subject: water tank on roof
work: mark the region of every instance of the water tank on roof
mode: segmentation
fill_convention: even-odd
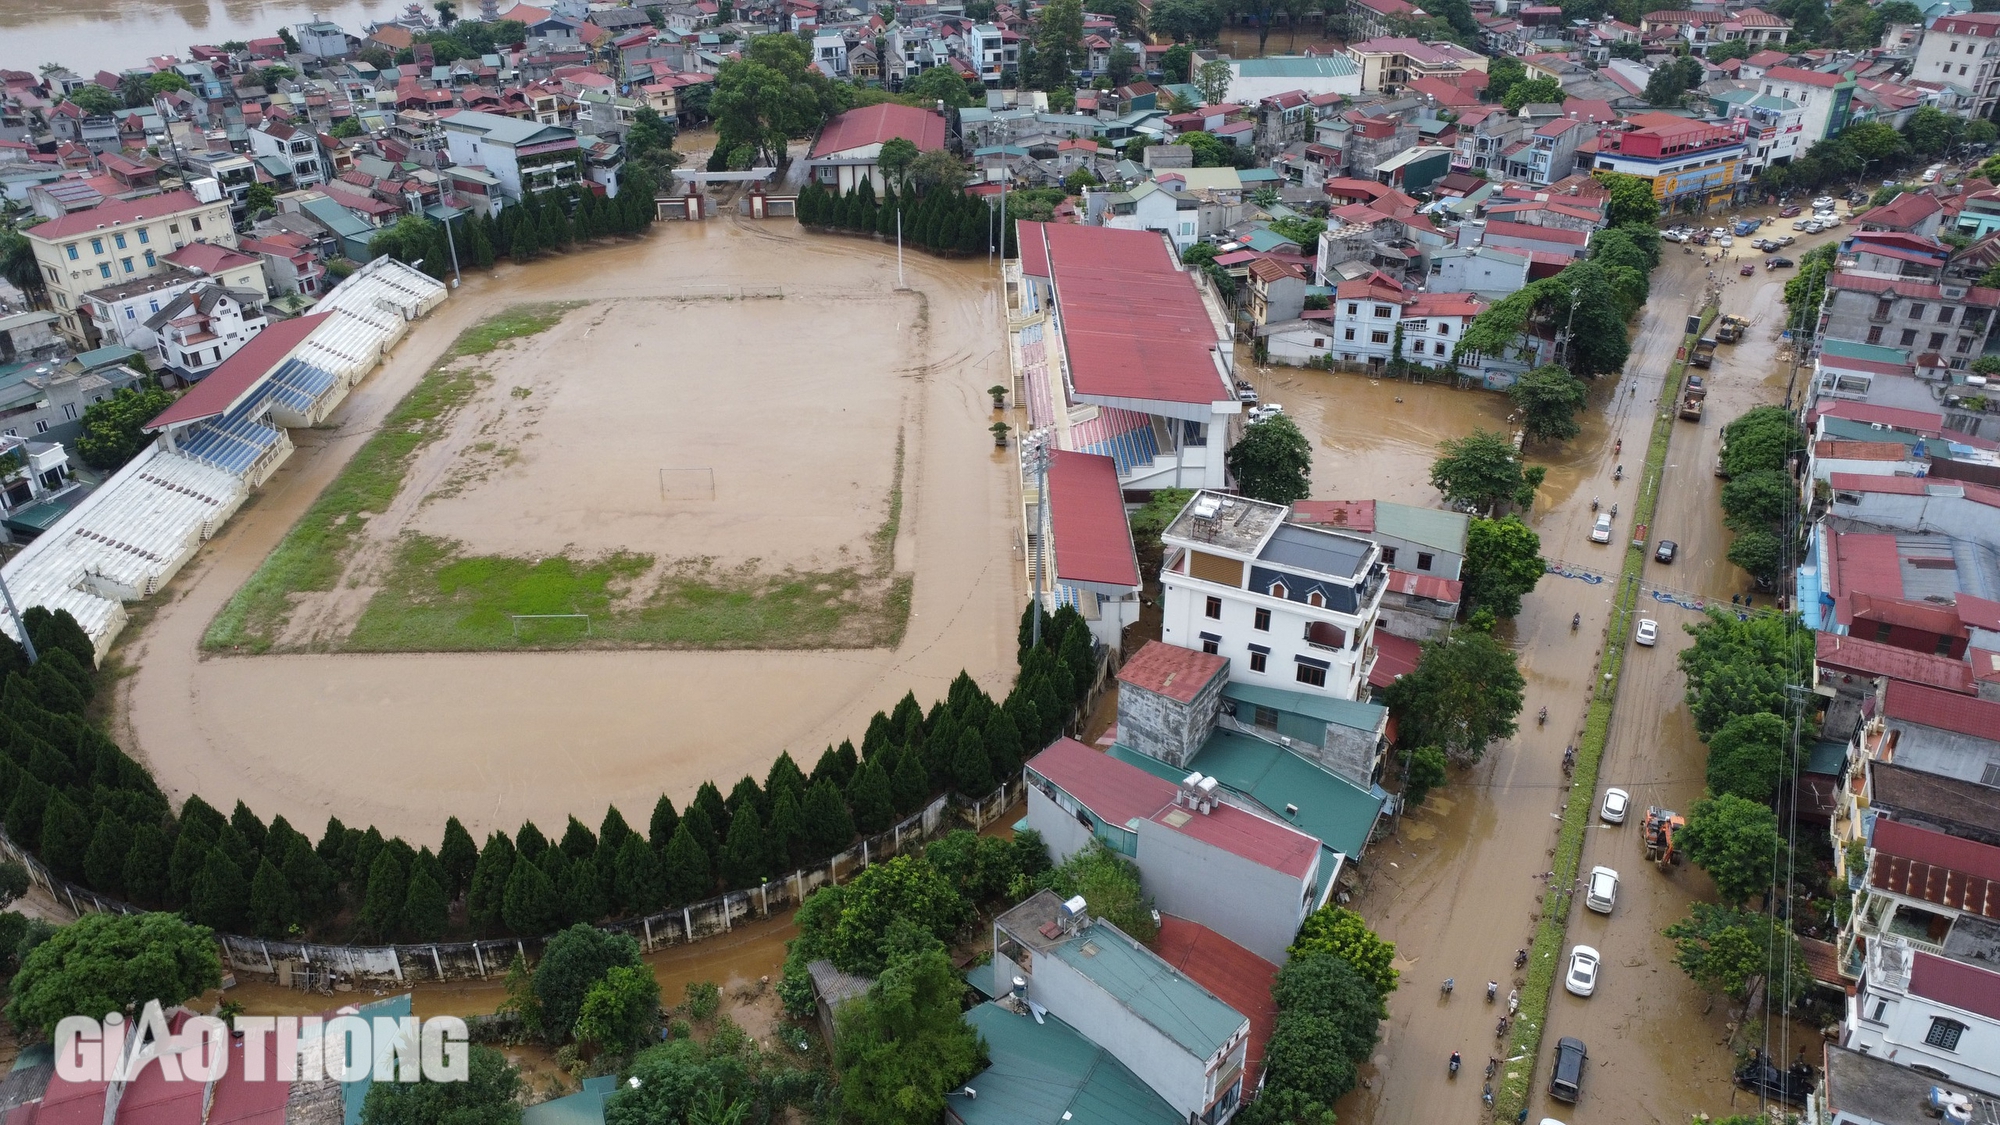
[[[201,203],[213,203],[220,202],[222,198],[222,191],[219,183],[214,177],[202,177],[192,181],[189,186],[195,197]]]

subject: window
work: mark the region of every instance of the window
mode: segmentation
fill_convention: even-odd
[[[1296,667],[1295,680],[1300,683],[1316,687],[1326,687],[1326,667],[1310,665],[1301,662]]]
[[[1358,303],[1350,302],[1347,306],[1347,314],[1350,316],[1358,315]]]
[[[197,217],[191,217],[190,222],[192,231],[199,232],[202,230],[201,220]]]
[[[136,309],[130,306],[126,306],[125,310],[127,315],[128,320],[136,320]]]
[[[1934,650],[1935,655],[1943,657],[1951,657],[1954,639],[1951,635],[1940,635]]]
[[[1883,333],[1881,326],[1873,326],[1868,329],[1866,340],[1867,344],[1880,344]]]
[[[1217,640],[1204,635],[1202,642],[1201,651],[1207,654],[1213,655],[1218,654],[1219,644]]]
[[[102,254],[104,251],[102,238],[94,238],[90,240],[92,248],[94,254]]]
[[[1349,341],[1354,341],[1356,337],[1356,330],[1351,327],[1344,329],[1344,340]]]
[[[72,403],[67,403],[63,405],[63,413],[66,420],[74,420],[78,417],[76,404]]]
[[[124,272],[129,274],[136,271],[131,257],[126,257],[121,259],[121,266]]]
[[[1937,319],[1937,323],[1942,324],[1951,324],[1954,310],[1949,306],[1941,306],[1939,312]]]
[[[111,267],[109,263],[99,263],[100,276],[105,279],[109,279],[112,275]]]
[[[38,420],[35,424],[37,434],[46,433],[49,427],[47,420]]]
[[[1212,619],[1220,619],[1222,615],[1222,603],[1220,597],[1210,596],[1206,598],[1205,611],[1205,617]]]
[[[1959,337],[1956,350],[1961,354],[1969,352],[1973,339],[1970,337]]]
[[[1908,314],[1911,320],[1919,322],[1923,321],[1926,306],[1920,303],[1913,303],[1910,307]]]
[[[121,250],[127,248],[126,236],[122,233],[115,233],[113,238],[116,248]]]
[[[1414,351],[1418,354],[1426,354],[1426,342],[1419,340],[1414,343]]]
[[[1376,305],[1373,309],[1373,315],[1377,318],[1389,318],[1392,314],[1392,310],[1391,306],[1385,305]]]
[[[1395,565],[1397,549],[1393,547],[1384,546],[1382,549],[1382,558],[1385,565],[1391,566]]]
[[[1427,571],[1431,569],[1434,558],[1433,554],[1429,553],[1420,552],[1417,557],[1417,566],[1419,570]]]
[[[1253,628],[1259,631],[1270,631],[1271,615],[1269,608],[1256,608],[1254,613]]]
[[[138,242],[142,245],[148,244],[150,240],[149,233],[149,229],[142,228],[137,231],[137,236]]]
[[[1314,590],[1307,596],[1307,603],[1316,608],[1324,608],[1326,603],[1324,595],[1319,590]]]
[[[74,261],[79,259],[79,248],[77,244],[71,244],[65,247],[68,259]]]
[[[1371,333],[1371,339],[1374,344],[1386,344],[1390,342],[1390,334],[1385,331],[1376,331]]]
[[[1894,627],[1888,622],[1877,622],[1875,641],[1879,643],[1888,643]]]
[[[1917,335],[1915,329],[1906,329],[1901,331],[1900,342],[1902,346],[1909,346],[1914,345]]]
[[[178,234],[180,230],[178,223],[172,223],[169,227],[170,234]]]
[[[159,304],[157,298],[149,300],[150,310],[155,313],[159,311]]]
[[[1267,592],[1273,597],[1281,599],[1288,599],[1288,589],[1283,582],[1273,582],[1268,588]]]
[[[151,250],[144,251],[144,260],[148,268],[153,268],[157,265],[155,253]]]
[[[1249,656],[1249,666],[1252,672],[1262,673],[1266,672],[1268,657],[1264,652],[1252,651]]]
[[[1451,325],[1447,322],[1440,322],[1437,326],[1437,334],[1440,336],[1449,336]]]
[[[1945,333],[1933,333],[1930,337],[1928,347],[1932,350],[1937,350],[1943,347],[1947,338]]]
[[[1937,1047],[1943,1050],[1955,1051],[1966,1025],[1954,1020],[1933,1016],[1925,1040],[1926,1045]]]

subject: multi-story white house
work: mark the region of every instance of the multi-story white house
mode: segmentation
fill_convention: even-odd
[[[2000,101],[2000,29],[2000,12],[1956,12],[1937,17],[1923,33],[1909,78],[1922,82],[1939,82],[1970,94],[1971,118],[1989,118]]]
[[[1486,306],[1468,293],[1411,291],[1379,271],[1338,284],[1332,304],[1333,320],[1329,352],[1344,363],[1382,367],[1394,358],[1398,328],[1402,334],[1403,359],[1429,366],[1447,365],[1466,327]]]
[[[519,201],[525,192],[539,192],[576,187],[582,178],[581,166],[582,152],[575,130],[568,127],[468,110],[443,120],[447,152],[453,163],[483,168],[498,181],[501,197],[510,202]],[[493,200],[497,211],[501,200]]]
[[[970,60],[983,82],[989,86],[997,86],[1002,82],[1003,76],[1017,69],[1019,62],[1019,38],[1017,33],[1006,31],[990,23],[973,26],[967,37],[967,47]]]
[[[43,275],[53,308],[61,317],[59,332],[81,349],[97,347],[103,333],[91,318],[86,295],[109,284],[137,281],[173,269],[166,255],[196,241],[235,248],[238,240],[232,224],[229,201],[211,181],[201,182],[206,199],[187,189],[128,201],[113,201],[23,230]]]
[[[1842,1046],[1893,1061],[1939,1079],[2000,1095],[2000,972],[1991,967],[2000,957],[2000,923],[1972,915],[1961,915],[1946,935],[1938,953],[1927,952],[1906,939],[1891,938],[1872,945],[1859,983],[1850,996],[1842,1029]]]
[[[326,182],[330,177],[327,162],[313,133],[284,122],[273,121],[248,133],[252,151],[269,169],[274,160],[290,178],[296,188],[305,188]]]
[[[1163,642],[1228,658],[1231,680],[1351,700],[1363,697],[1376,654],[1373,639],[1388,570],[1377,544],[1361,537],[1290,522],[1288,507],[1205,490],[1198,492],[1163,534]]]
[[[183,381],[196,381],[234,354],[267,326],[268,320],[262,308],[263,293],[228,289],[213,283],[203,283],[180,294],[145,322],[146,329],[157,334],[156,365],[170,370]]]

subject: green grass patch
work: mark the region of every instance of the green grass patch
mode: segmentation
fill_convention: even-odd
[[[1599,771],[1607,740],[1646,554],[1643,542],[1627,545],[1602,657],[1562,821],[1540,917],[1530,951],[1520,1010],[1510,1035],[1495,1096],[1494,1121],[1512,1121],[1525,1107],[1539,1066],[1548,1006],[1560,971],[1582,848],[1594,811]],[[1655,418],[1633,517],[1635,529],[1652,522],[1687,365],[1680,359],[1668,369],[1660,414]],[[1699,331],[1686,338],[1690,349],[1718,312],[1712,305],[1703,310]]]
[[[291,614],[294,594],[331,590],[342,572],[355,533],[363,526],[363,514],[384,511],[400,489],[412,454],[442,433],[450,416],[475,390],[481,377],[475,370],[454,365],[455,360],[490,353],[503,343],[547,330],[577,303],[516,306],[465,330],[384,420],[381,425],[211,623],[202,643],[206,649],[258,653],[267,651],[282,632]]]

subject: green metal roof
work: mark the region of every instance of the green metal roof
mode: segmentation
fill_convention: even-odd
[[[1356,65],[1344,55],[1322,55],[1318,56],[1287,56],[1247,59],[1235,63],[1240,76],[1244,78],[1294,78],[1299,79],[1344,77],[1356,73]]]
[[[1111,995],[1130,1011],[1200,1060],[1213,1057],[1231,1037],[1244,1028],[1247,1018],[1139,943],[1104,923],[1095,922],[1071,939],[1061,942],[1049,952]]]
[[[1846,742],[1825,739],[1815,742],[1803,772],[1831,775],[1843,774],[1848,747]]]
[[[1257,228],[1248,232],[1243,240],[1250,248],[1259,252],[1271,252],[1285,246],[1299,246],[1297,242],[1264,228]]]
[[[1368,732],[1382,731],[1386,708],[1379,704],[1326,697],[1231,680],[1223,686],[1222,695],[1226,698],[1300,715]]]
[[[1377,500],[1375,507],[1375,527],[1378,532],[1413,542],[1433,546],[1460,555],[1465,554],[1470,517],[1465,514]]]
[[[1825,417],[1822,421],[1826,435],[1832,439],[1871,442],[1898,442],[1912,448],[1924,439],[1920,435],[1889,429],[1874,429],[1869,423],[1848,419]]]
[[[1278,818],[1319,839],[1324,844],[1350,857],[1361,856],[1387,795],[1363,789],[1324,770],[1279,745],[1231,731],[1217,730],[1184,769],[1175,769],[1121,745],[1113,745],[1110,754],[1177,783],[1192,770],[1215,777],[1226,789],[1255,801]],[[1295,817],[1282,814],[1288,804],[1299,807]]]
[[[76,355],[76,361],[84,370],[89,371],[123,362],[140,353],[134,349],[120,345],[111,345]]]
[[[1280,178],[1274,169],[1266,168],[1239,169],[1238,175],[1239,181],[1244,184],[1271,182],[1277,182]]]
[[[525,1108],[520,1119],[521,1125],[604,1125],[604,1104],[608,1096],[617,1090],[618,1079],[617,1075],[606,1075],[586,1079],[580,1092]]]
[[[2,521],[7,527],[29,534],[37,534],[46,531],[90,494],[90,488],[72,488],[52,497],[41,499],[17,509]]]
[[[1908,350],[1878,345],[1872,345],[1851,341],[1827,339],[1821,341],[1821,352],[1839,357],[1889,364],[1901,365],[1910,363]]]
[[[964,1016],[986,1042],[992,1065],[966,1083],[977,1096],[952,1095],[950,1111],[967,1125],[1062,1125],[1066,1117],[1075,1125],[1182,1125],[1183,1117],[1106,1051],[1051,1014],[1040,1021],[988,1003],[977,1006]]]

